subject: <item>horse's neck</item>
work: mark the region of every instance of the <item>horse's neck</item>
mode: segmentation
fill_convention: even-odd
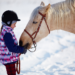
[[[54,30],[60,29],[74,33],[75,33],[75,16],[74,12],[75,14],[74,10],[75,11],[73,7],[72,6],[71,4],[70,6],[68,2],[63,2],[52,6],[52,8],[50,10],[50,21],[49,19],[50,23],[49,21],[50,29],[51,31]],[[71,1],[73,0],[68,0]]]

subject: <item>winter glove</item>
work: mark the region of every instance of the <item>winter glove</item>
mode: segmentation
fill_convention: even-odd
[[[24,47],[23,45],[24,50],[23,53],[25,54],[27,52],[27,48],[28,44],[27,43]]]
[[[28,50],[24,48],[23,54],[25,54],[27,51]]]

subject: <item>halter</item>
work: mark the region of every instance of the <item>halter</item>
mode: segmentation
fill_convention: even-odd
[[[34,39],[36,38],[37,34],[38,33],[41,26],[41,24],[43,20],[43,18],[45,22],[48,30],[50,34],[50,30],[47,23],[46,18],[46,14],[43,14],[39,12],[39,13],[42,17],[38,27],[36,31],[32,33],[32,35],[26,30],[24,30],[30,37],[32,40],[35,50],[34,51],[30,51],[30,50],[28,51],[32,52],[36,51],[36,43]],[[34,33],[35,35],[33,38]]]

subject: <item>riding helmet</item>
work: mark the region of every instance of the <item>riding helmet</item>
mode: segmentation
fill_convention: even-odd
[[[2,22],[9,26],[11,26],[12,22],[15,21],[20,21],[20,18],[19,20],[17,15],[14,11],[10,10],[8,10],[6,11],[2,14]]]

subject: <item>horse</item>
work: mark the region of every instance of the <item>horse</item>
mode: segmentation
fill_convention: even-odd
[[[59,30],[59,29],[67,31],[73,33],[75,33],[75,0],[68,0],[54,4],[50,5],[51,4],[45,5],[45,3],[43,2],[41,2],[40,6],[36,7],[33,11],[31,15],[30,19],[27,25],[26,26],[26,27],[22,33],[19,41],[20,46],[26,46],[26,49],[30,49],[32,45],[38,42],[42,39],[44,38],[49,34],[50,34],[51,31],[55,30]]]

